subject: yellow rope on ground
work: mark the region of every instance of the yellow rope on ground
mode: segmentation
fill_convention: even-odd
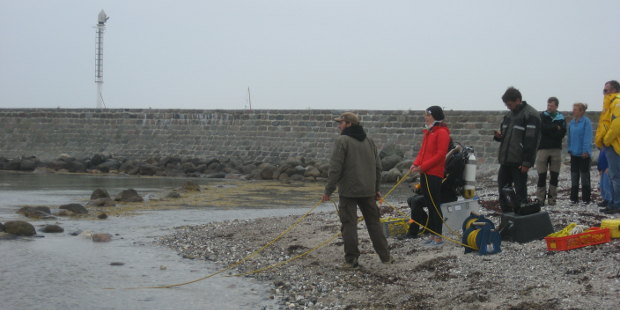
[[[270,246],[276,242],[289,232],[295,227],[304,219],[314,211],[317,207],[321,205],[322,201],[319,201],[309,210],[275,238],[258,249],[254,251],[245,257],[235,262],[220,270],[197,279],[181,283],[165,285],[128,288],[124,289],[156,289],[178,287],[202,281],[227,271],[256,256],[266,248]],[[315,251],[325,246],[337,238],[342,233],[338,232],[311,249],[305,252],[288,259],[284,261],[251,271],[244,273],[237,274],[231,276],[241,276],[254,274],[281,266]],[[387,197],[401,184],[406,180],[410,173],[408,171],[386,194],[381,200]],[[338,212],[338,207],[335,202],[333,202],[337,212]],[[360,217],[357,221],[361,221],[364,217]],[[104,288],[112,290],[116,288]]]
[[[322,201],[319,201],[304,214],[300,217],[292,224],[286,229],[282,232],[276,237],[248,255],[241,259],[235,262],[230,264],[223,269],[210,274],[200,278],[194,280],[181,283],[167,285],[127,288],[125,289],[146,289],[169,288],[176,287],[185,285],[201,281],[207,279],[231,269],[256,256],[266,248],[270,246],[276,242],[289,232],[300,223],[304,219],[312,213],[317,207],[321,205]],[[115,289],[113,288],[105,288],[108,289]]]

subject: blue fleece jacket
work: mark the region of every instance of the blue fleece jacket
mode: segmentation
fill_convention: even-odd
[[[587,117],[583,116],[577,123],[574,119],[570,121],[568,133],[568,152],[573,156],[580,156],[584,153],[588,153],[588,155],[591,155],[592,151],[593,136],[592,127],[591,121]]]

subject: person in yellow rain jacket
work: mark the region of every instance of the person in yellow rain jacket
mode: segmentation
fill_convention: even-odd
[[[603,150],[608,161],[608,172],[612,187],[612,200],[610,204],[600,211],[610,214],[620,213],[620,83],[614,80],[606,82],[603,90],[604,94],[603,109],[600,116],[595,138],[595,145]]]

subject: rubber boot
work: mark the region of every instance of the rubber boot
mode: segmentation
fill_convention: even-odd
[[[536,196],[541,205],[544,205],[545,201],[546,191],[546,187],[537,187]]]
[[[557,190],[557,186],[550,185],[549,187],[548,200],[548,205],[552,206],[556,205]]]

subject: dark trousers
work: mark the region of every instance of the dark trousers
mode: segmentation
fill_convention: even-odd
[[[497,182],[500,196],[500,205],[504,206],[506,201],[502,201],[503,196],[501,192],[502,188],[512,185],[514,187],[517,201],[523,205],[527,203],[527,173],[522,173],[518,166],[508,165],[500,165]],[[501,208],[504,210],[504,207]]]
[[[441,199],[441,184],[442,180],[440,177],[426,174],[421,174],[421,192],[425,199],[428,210],[428,228],[434,232],[441,234],[443,225],[443,215],[440,207]]]
[[[340,197],[339,204],[339,215],[341,223],[341,229],[344,245],[345,258],[346,262],[353,263],[361,255],[358,247],[357,216],[357,206],[361,210],[371,241],[376,252],[382,261],[388,261],[390,258],[387,241],[380,222],[380,213],[374,197],[353,198]]]
[[[583,202],[590,202],[591,198],[590,166],[591,161],[591,157],[585,158],[578,156],[571,156],[571,192],[570,197],[571,201],[575,202],[579,201],[578,195],[579,191],[579,183],[581,178],[582,197]]]

